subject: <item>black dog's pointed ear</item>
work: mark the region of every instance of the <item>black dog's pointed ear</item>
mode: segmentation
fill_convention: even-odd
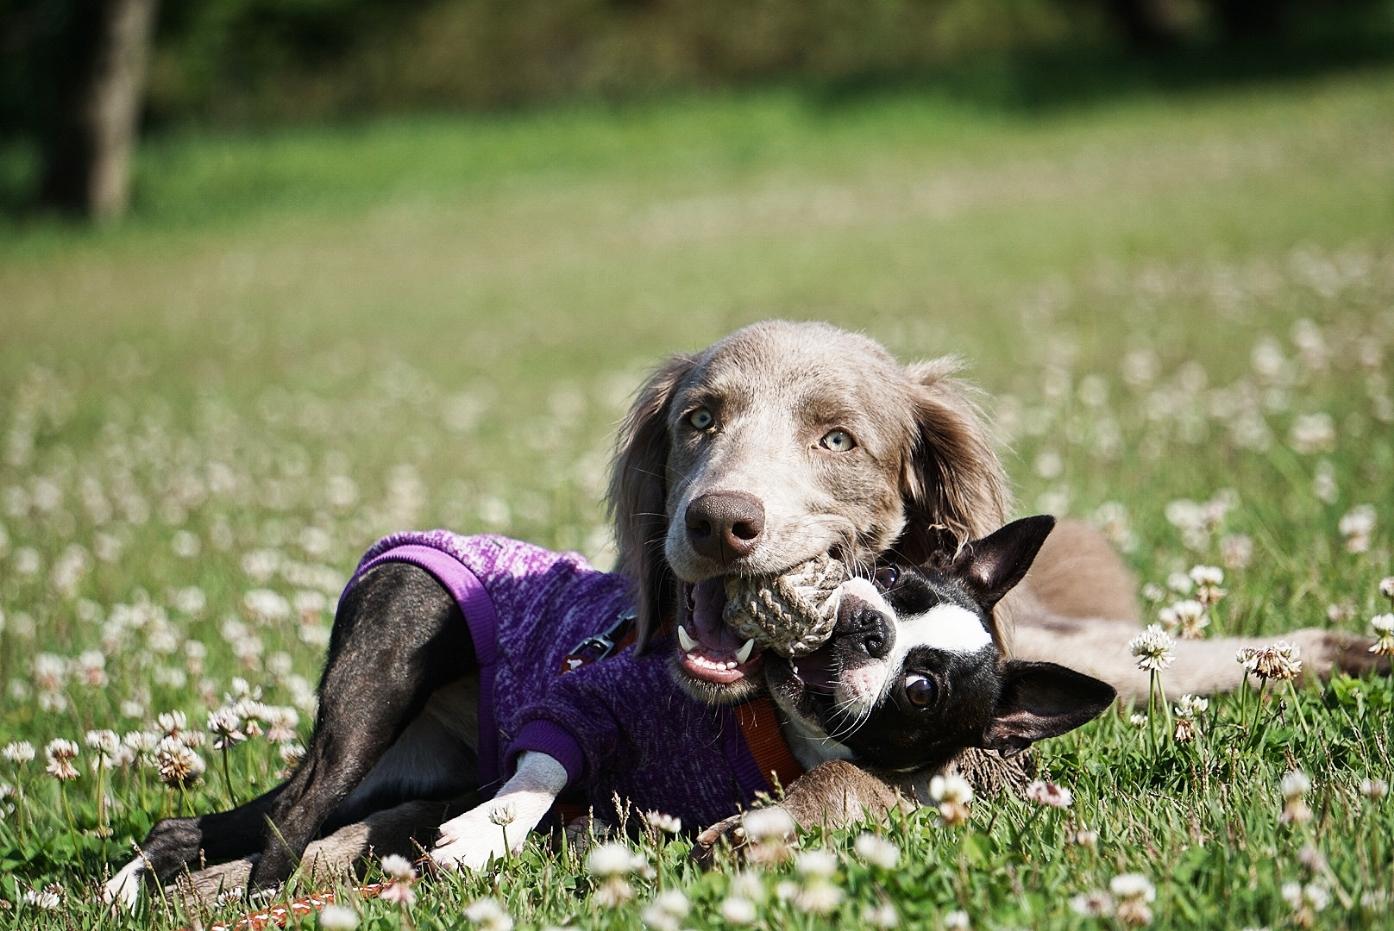
[[[1042,515],[1022,519],[1009,523],[988,536],[965,544],[954,559],[952,572],[968,586],[986,612],[990,614],[997,602],[1023,578],[1055,524],[1054,516]]]
[[[618,554],[617,569],[629,577],[635,587],[638,650],[642,650],[676,605],[677,585],[662,551],[667,528],[666,507],[669,440],[666,419],[670,401],[679,382],[696,364],[693,356],[671,356],[653,373],[637,395],[620,430],[608,488],[608,504],[613,517]]]
[[[1003,665],[1003,684],[992,720],[984,731],[981,744],[984,748],[997,750],[1005,757],[1017,755],[1038,740],[1066,733],[1094,719],[1110,706],[1116,696],[1114,688],[1105,682],[1053,663],[1012,660]]]

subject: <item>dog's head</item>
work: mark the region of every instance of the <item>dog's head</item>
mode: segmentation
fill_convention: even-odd
[[[967,546],[940,568],[882,567],[873,582],[857,578],[845,584],[833,638],[812,655],[792,660],[772,655],[765,664],[770,693],[803,733],[866,765],[900,772],[942,767],[967,748],[978,747],[1014,754],[1040,739],[1064,733],[1098,716],[1113,700],[1116,692],[1106,683],[1051,663],[1003,660],[992,619],[992,607],[1026,572],[1053,525],[1053,517],[1035,517],[1017,521]]]
[[[873,340],[825,324],[772,321],[741,329],[698,354],[668,359],[642,388],[621,430],[609,492],[622,570],[636,582],[640,645],[664,623],[680,622],[698,647],[683,651],[679,667],[699,695],[709,701],[738,700],[753,690],[760,653],[721,624],[726,574],[775,575],[829,550],[853,566],[865,566],[891,547],[915,560],[980,535],[1004,518],[1007,494],[1002,470],[967,388],[952,377],[957,365],[950,359],[902,367]]]

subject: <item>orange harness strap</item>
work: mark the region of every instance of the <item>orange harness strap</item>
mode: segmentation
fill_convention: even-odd
[[[781,732],[774,702],[768,696],[761,696],[735,707],[743,738],[763,776],[771,781],[772,786],[782,789],[787,787],[805,771],[794,757]]]

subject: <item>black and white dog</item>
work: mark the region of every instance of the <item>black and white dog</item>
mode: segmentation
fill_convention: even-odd
[[[799,824],[845,823],[905,802],[883,781],[857,767],[895,775],[944,768],[969,747],[1015,754],[1037,740],[1067,732],[1099,715],[1115,699],[1112,687],[1055,664],[1004,659],[992,617],[995,604],[1022,578],[1055,522],[1049,516],[1022,519],[964,547],[954,559],[929,567],[883,565],[872,579],[853,578],[842,587],[834,635],[818,652],[796,659],[767,656],[764,680],[780,711],[782,737],[807,773],[789,786],[781,803]],[[313,839],[337,826],[398,811],[419,821],[389,834],[436,842],[431,856],[445,867],[479,868],[504,853],[505,836],[494,813],[509,810],[508,839],[517,844],[541,822],[567,784],[561,763],[540,751],[523,753],[511,778],[491,797],[445,823],[420,824],[420,808],[403,803],[460,796],[471,790],[472,691],[458,658],[471,655],[463,617],[430,576],[408,565],[394,565],[351,588],[339,610],[321,691],[322,703],[306,759],[286,783],[233,811],[157,823],[135,858],[106,885],[107,897],[134,904],[142,875],[163,881],[208,862],[247,861],[247,887],[266,887],[287,879]],[[337,848],[316,850],[315,857],[347,863],[368,853],[366,834],[349,832]],[[381,658],[370,664],[347,661],[366,648]],[[684,733],[670,737],[673,755],[683,753]],[[718,826],[699,839],[708,845],[722,833]]]

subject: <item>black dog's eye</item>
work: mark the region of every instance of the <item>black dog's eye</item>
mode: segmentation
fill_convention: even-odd
[[[888,591],[895,585],[899,578],[899,569],[891,564],[877,568],[875,572],[873,579],[875,586],[882,591]]]
[[[933,703],[937,691],[934,682],[929,678],[920,674],[911,674],[905,678],[905,692],[910,703],[918,707],[926,707]]]

